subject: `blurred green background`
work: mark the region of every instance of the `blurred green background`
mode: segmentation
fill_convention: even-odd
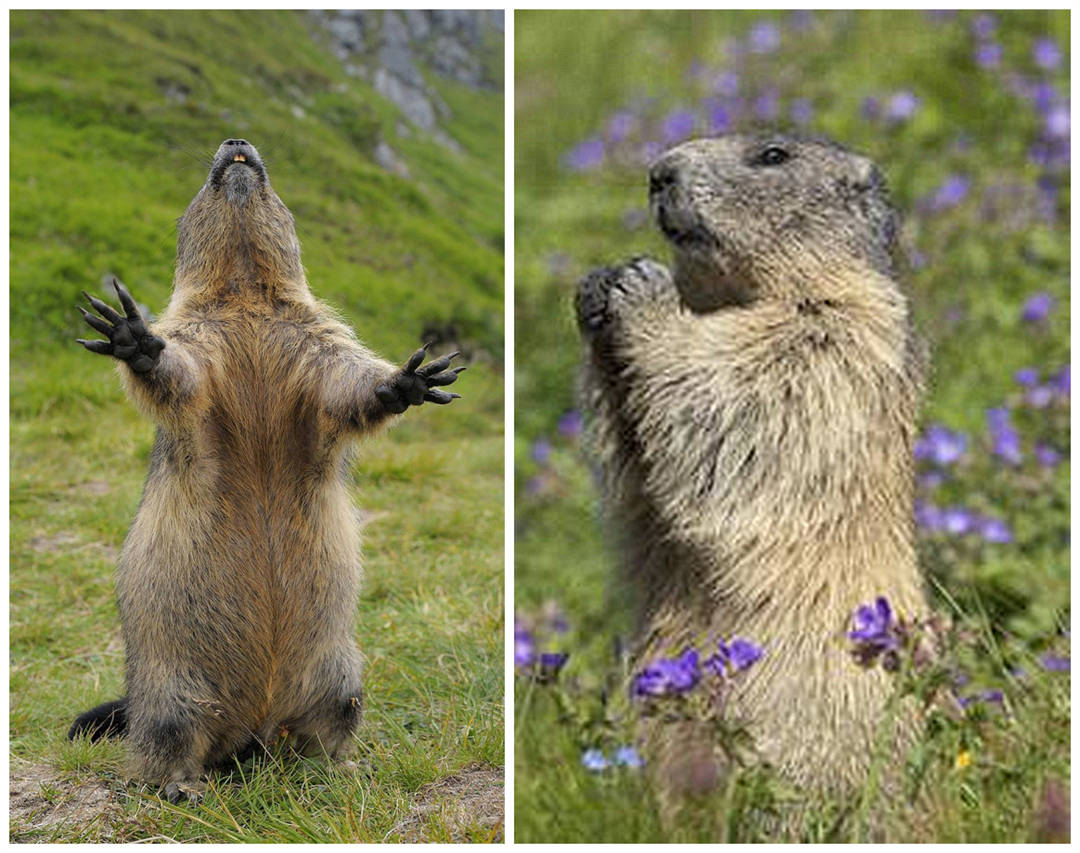
[[[291,801],[284,781],[273,806],[233,803],[243,827],[226,819],[182,823],[164,831],[132,799],[125,818],[48,822],[46,807],[12,816],[13,837],[57,840],[126,839],[162,834],[191,840],[269,840],[283,826],[303,827],[291,841],[338,835],[342,841],[401,837],[399,828],[420,788],[462,768],[502,765],[504,129],[502,25],[490,15],[469,41],[462,18],[397,18],[397,53],[388,60],[391,21],[375,12],[353,31],[362,33],[359,53],[340,59],[341,45],[315,12],[14,11],[11,15],[11,751],[15,773],[47,764],[68,790],[118,767],[118,751],[107,744],[84,754],[63,739],[73,715],[121,693],[124,660],[112,590],[113,563],[137,505],[153,439],[153,426],[124,397],[111,360],[86,353],[73,339],[88,333],[75,308],[81,291],[102,293],[112,274],[155,314],[163,309],[171,291],[176,221],[205,180],[212,154],[225,137],[244,136],[261,151],[277,193],[293,213],[313,294],[340,311],[368,347],[400,363],[428,336],[471,366],[456,387],[464,397],[449,407],[425,406],[406,415],[398,428],[362,446],[352,471],[356,501],[371,520],[365,531],[365,584],[358,614],[358,640],[368,659],[366,720],[360,735],[375,770],[365,790],[344,787],[334,808],[247,824],[261,810],[271,815]],[[413,86],[434,107],[435,127],[419,125],[377,92],[374,81],[406,64]],[[479,811],[454,829],[435,815],[416,820],[416,838],[490,837],[502,817],[477,830]],[[465,46],[474,84],[432,71],[437,36]],[[368,800],[367,822],[351,826],[352,800]],[[412,33],[403,61],[401,27]]]
[[[683,138],[764,127],[828,136],[873,158],[882,167],[903,217],[902,256],[918,328],[931,344],[934,363],[922,426],[943,428],[961,450],[957,458],[939,459],[931,430],[920,461],[920,558],[942,611],[986,618],[999,636],[1019,637],[1038,650],[1068,625],[1069,573],[1070,183],[1069,12],[559,12],[519,11],[515,17],[515,606],[528,626],[550,625],[557,608],[572,630],[549,640],[571,655],[565,674],[573,684],[595,684],[626,624],[598,521],[597,493],[580,446],[575,384],[581,349],[573,314],[575,284],[589,269],[644,253],[667,261],[670,252],[647,214],[646,163]],[[650,831],[622,808],[594,807],[574,822],[575,797],[634,800],[624,785],[581,780],[580,746],[557,722],[560,715],[539,700],[517,722],[518,839],[569,838],[577,829],[596,839],[642,840]],[[987,410],[1008,408],[1008,430],[991,425]],[[1067,747],[1054,761],[1067,763]]]

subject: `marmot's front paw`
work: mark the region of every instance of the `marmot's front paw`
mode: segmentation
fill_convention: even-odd
[[[99,332],[108,337],[108,341],[76,339],[86,348],[95,353],[111,355],[126,362],[134,373],[147,373],[153,368],[166,342],[149,331],[131,296],[124,286],[114,278],[113,284],[126,315],[122,316],[102,301],[83,292],[90,304],[102,317],[96,316],[79,307],[86,323]]]
[[[580,283],[577,296],[577,313],[580,326],[586,332],[596,332],[603,328],[623,312],[642,302],[660,302],[676,299],[676,293],[670,273],[667,268],[647,257],[638,257],[621,266],[600,268],[588,274]]]
[[[375,394],[389,412],[395,414],[404,412],[409,405],[420,405],[425,401],[445,405],[461,395],[451,392],[445,392],[436,387],[452,384],[466,368],[463,366],[448,370],[451,360],[460,353],[455,352],[420,367],[429,345],[426,344],[412,355],[404,367],[387,381],[376,387]]]

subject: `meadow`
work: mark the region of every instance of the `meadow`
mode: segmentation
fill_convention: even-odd
[[[1070,736],[1069,673],[1070,294],[1069,16],[1067,12],[948,13],[533,12],[516,14],[515,141],[515,637],[515,838],[519,841],[814,841],[981,842],[1067,840]],[[631,734],[638,708],[627,696],[627,611],[599,525],[597,490],[580,442],[582,418],[574,388],[581,351],[572,308],[576,283],[589,269],[643,253],[665,260],[669,253],[647,213],[646,163],[686,138],[763,126],[829,137],[870,156],[882,167],[904,221],[900,248],[918,329],[931,345],[932,371],[916,453],[919,556],[935,612],[955,626],[937,667],[896,683],[933,703],[924,737],[902,761],[902,790],[870,784],[851,801],[810,805],[766,768],[746,768],[718,792],[664,822]]]
[[[451,146],[409,129],[396,107],[346,70],[308,14],[291,12],[12,12],[11,16],[10,685],[11,841],[491,841],[503,835],[503,155],[502,34],[491,31],[487,53],[494,86],[473,89],[431,74],[424,79],[449,109],[440,121]],[[276,752],[214,777],[200,808],[164,804],[152,787],[124,784],[123,742],[69,743],[64,736],[76,713],[123,694],[123,650],[112,585],[114,563],[140,497],[155,429],[124,397],[112,361],[87,353],[74,341],[88,332],[75,309],[82,290],[101,295],[114,274],[155,314],[165,307],[171,288],[176,221],[204,181],[213,151],[231,136],[242,136],[260,148],[276,191],[294,214],[311,291],[342,313],[364,343],[390,361],[403,362],[423,338],[436,338],[436,351],[461,350],[468,367],[453,406],[414,409],[382,437],[360,446],[350,473],[355,500],[364,515],[364,583],[355,632],[366,659],[365,710],[355,763],[334,767]],[[378,142],[388,142],[409,171],[407,176],[376,165]]]

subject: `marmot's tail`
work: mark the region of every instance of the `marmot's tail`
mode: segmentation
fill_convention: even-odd
[[[128,703],[126,698],[121,698],[98,706],[79,715],[75,720],[68,732],[68,739],[72,740],[81,735],[85,734],[93,741],[109,736],[123,736],[127,730],[127,711]]]

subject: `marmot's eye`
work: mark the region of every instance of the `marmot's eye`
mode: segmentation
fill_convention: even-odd
[[[791,157],[790,153],[784,148],[776,145],[769,145],[754,158],[753,164],[757,166],[776,166],[788,161]]]

